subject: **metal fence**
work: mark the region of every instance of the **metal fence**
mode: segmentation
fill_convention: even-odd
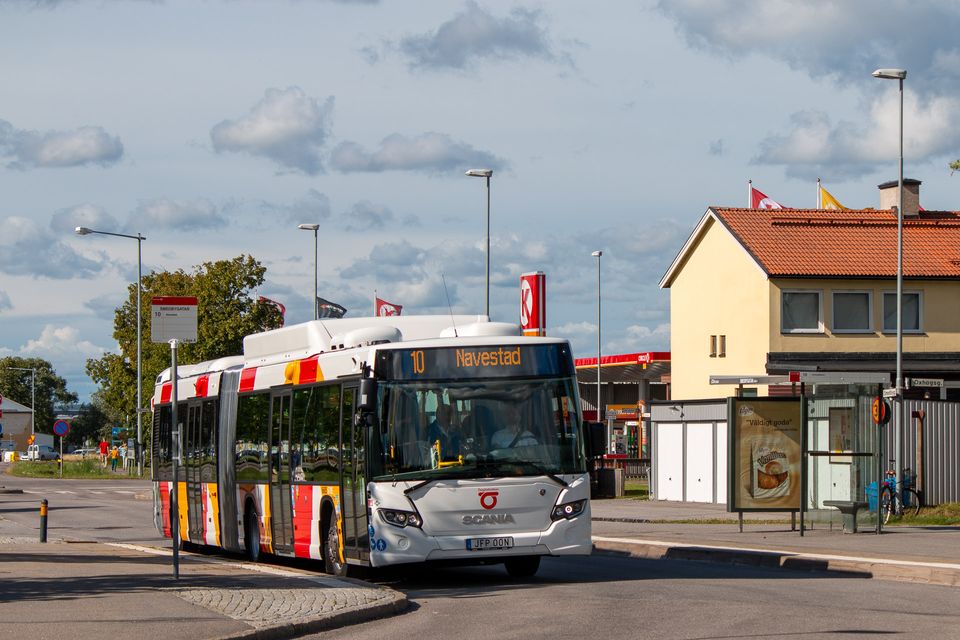
[[[596,459],[594,462],[594,470],[619,468],[623,470],[623,477],[630,479],[638,479],[649,480],[651,463],[650,458],[618,458],[614,459]]]
[[[935,505],[950,502],[960,502],[960,403],[935,400],[904,400],[905,419],[903,433],[903,466],[911,469],[913,473],[921,472],[924,504]],[[885,456],[888,460],[894,458],[896,412],[890,424],[885,427]],[[923,415],[922,421],[919,417],[921,411]]]

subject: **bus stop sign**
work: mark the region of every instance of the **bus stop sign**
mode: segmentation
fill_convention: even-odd
[[[889,404],[882,398],[874,398],[872,405],[872,415],[874,423],[878,425],[886,425],[889,421],[891,412]]]

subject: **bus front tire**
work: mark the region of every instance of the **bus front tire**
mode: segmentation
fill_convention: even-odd
[[[347,575],[347,564],[341,559],[340,552],[340,543],[336,517],[332,517],[328,529],[324,553],[325,571],[331,575],[343,577]]]
[[[258,562],[260,557],[260,531],[255,512],[248,509],[244,522],[244,544],[247,559],[253,562]]]
[[[504,564],[508,575],[513,578],[528,578],[534,576],[538,571],[541,559],[540,556],[521,556],[507,559]]]

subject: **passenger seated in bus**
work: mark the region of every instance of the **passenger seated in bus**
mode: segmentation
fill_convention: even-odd
[[[539,444],[533,433],[521,426],[519,416],[517,410],[512,406],[508,406],[504,412],[505,426],[494,433],[491,439],[491,449],[503,449],[521,446],[529,446]]]
[[[448,405],[438,405],[435,418],[428,427],[427,436],[429,444],[433,446],[439,441],[441,460],[455,460],[460,453],[460,442],[461,436],[458,429],[452,422],[452,408]]]

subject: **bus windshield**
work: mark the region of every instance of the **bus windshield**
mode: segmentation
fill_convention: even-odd
[[[410,382],[381,381],[379,443],[381,447],[379,469],[371,469],[374,480],[422,480],[452,478],[476,478],[584,473],[586,468],[575,384],[573,377],[528,379]]]

